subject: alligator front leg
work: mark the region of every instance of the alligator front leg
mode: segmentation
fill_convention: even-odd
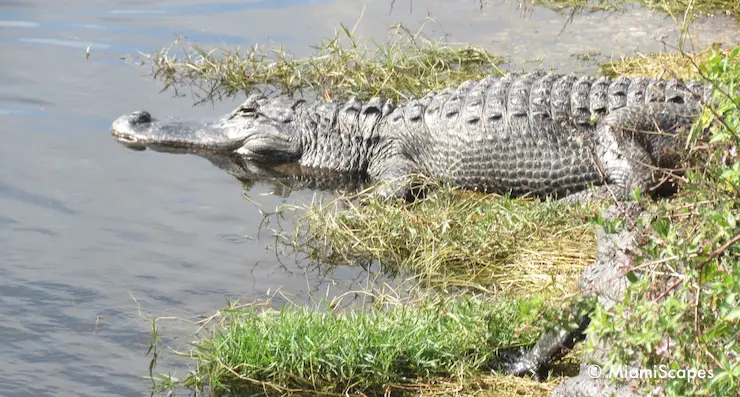
[[[612,198],[622,201],[629,200],[637,189],[643,193],[648,191],[653,182],[654,171],[658,171],[660,167],[671,168],[678,166],[678,157],[676,153],[680,133],[689,128],[701,110],[698,104],[650,103],[643,105],[627,106],[614,111],[598,123],[594,133],[595,145],[595,162],[608,184],[593,190],[581,192],[569,197],[570,201],[581,201],[585,199],[605,199]]]
[[[414,180],[414,176],[421,174],[418,166],[412,161],[401,156],[393,156],[385,161],[371,174],[376,184],[373,192],[378,196],[386,199],[393,198],[404,199],[409,202],[414,201],[423,194],[416,186]]]
[[[369,157],[367,173],[371,180],[375,183],[374,194],[382,198],[397,198],[404,199],[410,202],[415,200],[419,196],[419,192],[414,185],[414,177],[424,173],[418,162],[414,161],[405,148],[404,141],[395,136],[388,134],[378,143]]]

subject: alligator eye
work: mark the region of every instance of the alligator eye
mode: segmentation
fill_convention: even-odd
[[[244,117],[253,118],[257,118],[259,115],[256,108],[244,108],[242,110],[241,108],[240,116]]]
[[[257,118],[259,114],[258,113],[256,108],[252,107],[240,106],[231,113],[226,119],[233,119],[238,117],[241,118]]]

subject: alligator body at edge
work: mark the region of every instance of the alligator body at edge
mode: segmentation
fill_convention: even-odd
[[[113,123],[112,133],[116,140],[133,148],[237,155],[259,164],[275,165],[297,163],[301,167],[367,175],[371,181],[395,181],[389,194],[406,195],[411,182],[407,175],[419,174],[463,188],[505,194],[561,197],[574,194],[585,195],[591,185],[608,185],[609,194],[626,200],[635,188],[646,192],[655,166],[675,167],[674,140],[677,132],[691,124],[699,113],[701,103],[709,97],[708,87],[696,82],[621,77],[616,79],[536,72],[522,75],[512,74],[473,81],[394,106],[390,100],[375,98],[363,102],[353,99],[343,102],[309,102],[283,97],[269,99],[254,94],[226,117],[209,124],[156,121],[149,113],[141,111],[122,116]]]

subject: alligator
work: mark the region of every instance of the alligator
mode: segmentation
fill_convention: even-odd
[[[646,78],[576,76],[542,72],[511,74],[472,81],[394,106],[390,99],[373,98],[363,103],[359,100],[310,102],[280,96],[270,99],[258,94],[253,95],[228,115],[214,122],[199,124],[183,121],[157,122],[147,111],[138,111],[120,117],[112,124],[112,134],[116,140],[132,148],[215,153],[239,155],[249,161],[266,165],[297,164],[304,169],[321,169],[339,172],[365,174],[372,182],[386,182],[378,191],[379,195],[409,197],[413,184],[412,175],[420,174],[462,188],[502,194],[586,198],[601,196],[627,200],[636,188],[645,191],[650,187],[655,167],[675,167],[677,160],[675,140],[678,132],[691,125],[709,94],[708,88],[700,83]]]

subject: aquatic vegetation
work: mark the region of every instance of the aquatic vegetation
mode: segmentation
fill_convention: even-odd
[[[457,45],[427,38],[423,33],[423,27],[415,32],[400,24],[391,28],[388,39],[382,43],[369,43],[356,37],[354,30],[342,24],[333,37],[315,46],[313,54],[305,58],[296,57],[282,48],[267,48],[257,45],[247,49],[205,48],[196,43],[179,41],[152,54],[141,56],[140,61],[151,66],[153,75],[164,83],[164,89],[172,89],[177,93],[186,86],[199,102],[216,100],[255,90],[278,90],[284,94],[318,95],[327,98],[347,98],[353,95],[363,100],[373,96],[401,99],[458,84],[470,79],[479,79],[487,75],[501,73],[498,67],[504,60],[484,50],[466,45]]]

